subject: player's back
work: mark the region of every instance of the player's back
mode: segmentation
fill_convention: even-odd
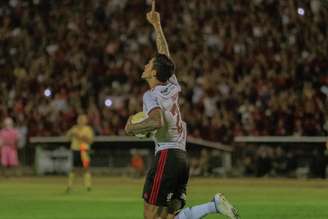
[[[163,113],[164,121],[164,125],[162,128],[158,129],[155,135],[156,147],[156,151],[169,148],[173,148],[178,149],[185,150],[186,132],[186,124],[182,120],[180,112],[178,103],[179,93],[181,91],[180,86],[173,83],[166,83],[168,84],[159,85],[152,89],[148,91],[144,94],[144,112],[149,113],[152,109],[156,107],[160,107]]]

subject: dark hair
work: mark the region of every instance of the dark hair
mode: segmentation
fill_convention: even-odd
[[[156,77],[160,82],[165,82],[173,75],[175,70],[175,66],[173,62],[170,58],[163,54],[157,54],[154,59],[153,66],[153,67],[156,71],[157,72]]]

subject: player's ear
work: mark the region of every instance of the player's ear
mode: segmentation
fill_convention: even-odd
[[[158,72],[154,69],[152,69],[151,74],[153,77],[156,77],[157,73]]]

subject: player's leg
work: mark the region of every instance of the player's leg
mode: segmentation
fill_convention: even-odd
[[[178,165],[180,169],[178,173],[178,180],[177,189],[174,196],[170,202],[169,205],[169,214],[168,219],[173,219],[184,216],[184,218],[200,218],[206,215],[199,212],[192,211],[191,210],[190,208],[184,208],[184,207],[186,203],[186,190],[189,179],[189,174],[190,168],[189,163],[186,156],[180,155],[180,159],[177,159],[180,161]]]
[[[92,185],[92,178],[91,173],[89,169],[85,169],[84,176],[84,182],[85,188],[88,190],[86,191],[91,191]]]
[[[18,172],[17,173],[19,163],[18,158],[18,154],[16,148],[10,147],[9,146],[8,155],[8,166],[11,172],[9,173],[12,175],[17,176]]]
[[[92,184],[92,180],[90,170],[90,158],[89,151],[87,150],[81,150],[81,157],[84,173],[84,185],[88,191],[91,191]]]
[[[192,208],[186,208],[182,210],[176,215],[175,219],[198,219],[212,213],[219,213],[223,215],[227,216],[232,219],[239,219],[239,216],[236,209],[233,207],[221,193],[217,193],[214,197],[212,201],[207,203],[191,207]]]
[[[5,176],[5,168],[6,162],[5,157],[3,151],[3,147],[0,147],[0,156],[1,160],[0,158],[1,163],[0,165],[1,175],[4,176]]]
[[[67,192],[70,192],[73,186],[75,178],[75,173],[74,166],[70,171],[68,175],[68,181],[67,188]]]
[[[79,162],[80,164],[80,155],[79,151],[72,150],[71,152],[72,154],[73,159],[72,166],[72,167],[68,175],[68,182],[66,192],[70,192],[73,186],[75,177],[77,170],[74,168],[80,165]]]
[[[169,214],[170,212],[169,218],[182,219],[195,219],[202,218],[209,214],[214,213],[220,213],[234,219],[238,219],[237,215],[232,214],[233,208],[231,204],[226,200],[222,194],[218,194],[214,196],[213,200],[210,202],[191,207],[192,208],[186,208],[182,209],[179,213],[177,213],[180,209],[184,207],[186,200],[186,189],[189,178],[189,165],[187,161],[187,158],[183,158],[183,154],[178,154],[179,159],[177,159],[179,164],[180,169],[178,174],[179,178],[179,182],[177,188],[178,188],[176,192],[174,197],[170,203]],[[235,214],[237,212],[234,210]]]
[[[144,219],[164,219],[168,218],[168,211],[167,207],[163,206],[158,206],[150,204],[145,201],[144,204]]]
[[[205,203],[200,205],[194,206],[190,208],[185,208],[180,211],[174,218],[177,219],[197,219],[202,218],[207,215],[211,213],[216,213],[215,203],[213,202],[208,202],[210,203]]]
[[[170,206],[160,206],[152,205],[148,203],[145,200],[144,205],[144,218],[147,219],[175,219],[176,217],[176,212],[182,207],[182,203],[181,200],[178,200],[176,199],[171,201]]]
[[[2,174],[4,177],[8,177],[9,160],[8,151],[8,147],[6,146],[2,146],[1,149],[1,164]]]
[[[168,168],[169,164],[168,160],[169,154],[168,150],[158,151],[155,157],[155,161],[153,162],[151,167],[147,174],[146,179],[144,186],[143,192],[144,206],[144,219],[154,219],[161,218],[165,219],[168,215],[167,202],[167,195],[169,194],[168,190],[169,180],[168,172],[169,174]]]
[[[173,219],[177,211],[185,206],[186,188],[189,176],[189,167],[186,152],[175,149],[170,149],[168,150],[160,151],[156,156],[156,165],[154,165],[148,173],[144,189],[145,211],[145,218],[159,218],[163,219],[168,218]]]

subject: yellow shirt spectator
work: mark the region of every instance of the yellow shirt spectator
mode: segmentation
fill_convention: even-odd
[[[71,140],[71,149],[75,151],[84,150],[89,150],[94,138],[94,133],[91,127],[87,125],[87,118],[85,115],[81,115],[78,119],[78,124],[74,126],[68,131],[67,135]]]
[[[84,171],[84,184],[88,191],[92,190],[91,189],[91,174],[89,169],[91,160],[89,154],[89,150],[94,138],[94,133],[91,127],[87,125],[88,123],[88,119],[86,115],[79,115],[77,122],[77,125],[73,126],[67,133],[67,137],[71,138],[71,149],[73,153],[73,167],[74,167],[69,174],[68,179],[68,183],[67,192],[70,191],[73,184],[75,174],[73,169],[76,167],[82,166]]]
[[[89,150],[90,148],[90,146],[93,141],[94,135],[93,131],[91,127],[86,125],[87,126],[80,126],[76,125],[69,130],[68,135],[71,136],[71,149],[74,150],[78,151],[79,150]]]

